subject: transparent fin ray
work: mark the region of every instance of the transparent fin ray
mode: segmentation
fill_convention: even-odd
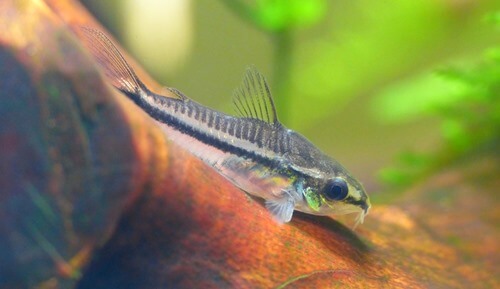
[[[276,110],[269,87],[263,75],[258,72],[254,66],[247,68],[245,75],[241,84],[233,93],[233,101],[237,114],[241,117],[252,118],[261,120],[270,124],[276,124],[278,121]]]
[[[82,27],[85,43],[96,60],[104,70],[105,74],[108,78],[113,86],[124,93],[135,94],[142,92],[150,93],[150,91],[142,82],[138,77],[133,69],[127,62],[119,50],[113,43],[102,31],[88,27]],[[174,89],[168,88],[166,89],[172,92],[180,99],[186,99],[185,95]]]
[[[266,200],[265,204],[267,209],[270,211],[276,221],[280,223],[286,223],[290,221],[292,217],[295,206],[295,203],[292,198],[288,197],[284,197],[279,199],[273,200]]]
[[[86,44],[93,55],[104,70],[105,74],[116,88],[127,93],[138,93],[141,91],[148,91],[144,84],[140,81],[135,72],[126,61],[123,56],[109,38],[102,32],[96,29],[88,27],[82,27],[83,35],[85,36]]]

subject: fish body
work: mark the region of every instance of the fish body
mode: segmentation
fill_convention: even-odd
[[[317,215],[328,215],[358,213],[356,223],[362,222],[370,207],[369,199],[362,186],[341,164],[324,154],[303,136],[285,127],[279,122],[270,90],[264,77],[254,68],[248,68],[241,85],[235,92],[233,100],[238,115],[234,116],[210,109],[190,99],[177,90],[169,88],[177,97],[167,97],[154,93],[143,84],[115,46],[102,32],[91,28],[83,28],[84,33],[91,51],[104,70],[113,85],[155,120],[164,130],[171,140],[179,144],[201,159],[245,192],[265,200],[266,206],[278,222],[290,222],[294,209]]]

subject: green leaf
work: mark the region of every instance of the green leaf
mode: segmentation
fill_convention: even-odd
[[[413,120],[419,118],[423,115],[433,113],[439,107],[446,107],[462,101],[470,88],[460,80],[460,75],[450,70],[446,72],[448,79],[445,79],[434,73],[419,76],[400,82],[389,87],[374,98],[372,108],[376,117],[380,120],[386,122],[403,122]],[[454,79],[457,81],[450,81]]]
[[[485,18],[486,22],[490,23],[494,23],[492,24],[500,26],[500,11],[496,11],[491,13],[490,13],[485,16]]]
[[[326,1],[322,0],[261,0],[257,2],[255,13],[258,25],[267,30],[272,31],[278,31],[307,26],[314,24],[325,14],[326,8]]]

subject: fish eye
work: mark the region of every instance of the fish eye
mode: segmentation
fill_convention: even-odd
[[[332,200],[342,200],[347,197],[348,191],[348,187],[346,181],[341,178],[335,178],[328,184],[325,191],[325,195],[327,199]]]

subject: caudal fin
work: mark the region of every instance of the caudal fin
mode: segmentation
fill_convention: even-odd
[[[126,61],[124,57],[113,43],[103,32],[93,28],[87,27],[81,27],[84,36],[84,40],[87,47],[104,70],[105,74],[108,78],[114,87],[127,94],[138,94],[149,91],[144,84],[140,81],[135,72]]]

